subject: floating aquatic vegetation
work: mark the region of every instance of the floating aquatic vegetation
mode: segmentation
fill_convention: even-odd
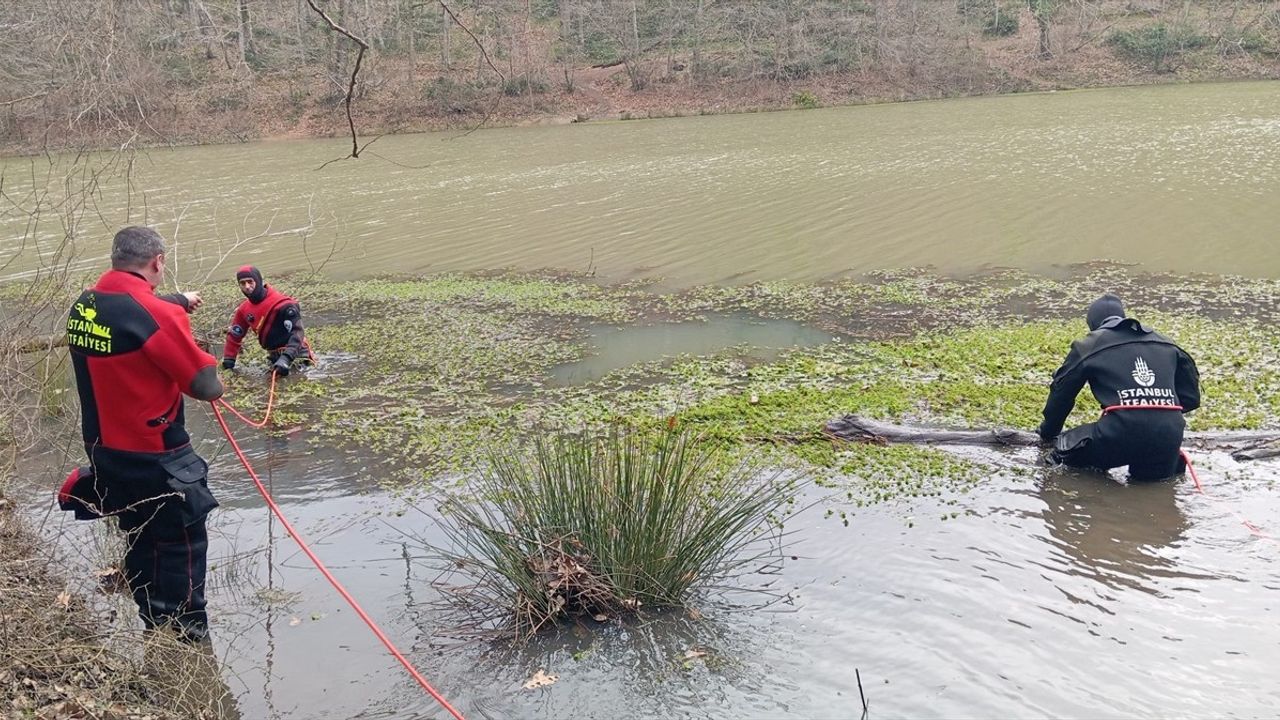
[[[847,412],[926,424],[1033,428],[1038,423],[1049,379],[1073,340],[1084,333],[1083,308],[1105,289],[1122,293],[1134,314],[1184,345],[1197,358],[1203,378],[1205,406],[1190,418],[1193,429],[1280,427],[1280,333],[1274,332],[1276,282],[1235,278],[1150,276],[1123,265],[1096,264],[1069,269],[1059,279],[1000,269],[962,280],[915,269],[823,283],[772,282],[733,287],[704,287],[660,297],[638,286],[606,287],[577,276],[453,274],[422,279],[339,283],[308,288],[308,332],[320,354],[336,358],[322,382],[288,383],[281,395],[281,411],[315,417],[318,437],[368,448],[398,470],[385,476],[452,483],[477,466],[486,446],[536,431],[621,425],[652,428],[674,414],[728,454],[765,451],[776,463],[817,467],[867,488],[867,497],[885,497],[865,475],[848,474],[847,450],[834,446],[818,432],[825,420]],[[581,386],[556,387],[550,381],[552,367],[584,357],[589,325],[738,312],[757,317],[798,319],[833,332],[831,343],[793,350],[765,363],[732,349],[706,356],[686,356],[632,365]],[[1083,392],[1069,423],[1094,420],[1097,405]],[[928,458],[889,454],[905,475],[927,465]],[[948,466],[945,473],[964,478],[965,472]]]

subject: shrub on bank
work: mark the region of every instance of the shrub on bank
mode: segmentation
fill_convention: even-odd
[[[1185,53],[1205,47],[1210,41],[1208,36],[1198,33],[1188,26],[1158,23],[1135,29],[1114,31],[1106,41],[1121,55],[1136,61],[1149,64],[1153,73],[1172,70],[1171,61],[1181,57]]]
[[[821,103],[814,93],[805,90],[794,93],[792,98],[793,104],[796,108],[805,109],[813,109],[821,107]]]
[[[985,35],[993,37],[1004,37],[1016,34],[1019,28],[1019,6],[1015,4],[1002,5],[995,0],[958,0],[957,9],[961,17],[980,27]]]

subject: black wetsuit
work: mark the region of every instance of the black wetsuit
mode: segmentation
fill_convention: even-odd
[[[1180,450],[1185,424],[1183,414],[1195,410],[1200,404],[1198,369],[1190,356],[1170,340],[1130,318],[1113,317],[1082,339],[1075,341],[1063,365],[1055,372],[1039,433],[1042,438],[1054,441],[1053,459],[1068,465],[1106,469],[1128,465],[1132,480],[1152,480],[1170,477],[1182,471]],[[1101,419],[1058,434],[1075,404],[1075,398],[1086,382],[1102,408],[1150,405],[1165,406],[1171,409],[1121,409],[1106,413]]]

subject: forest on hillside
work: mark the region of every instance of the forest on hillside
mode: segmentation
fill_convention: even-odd
[[[341,108],[354,76],[356,118],[370,129],[389,131],[555,116],[573,119],[644,116],[909,99],[1140,82],[1280,76],[1280,0],[104,0],[92,2],[10,0],[0,7],[0,145],[11,151],[127,143],[204,142],[284,135],[303,136],[341,133],[347,124]]]

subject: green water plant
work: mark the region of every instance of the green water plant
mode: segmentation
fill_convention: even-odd
[[[530,448],[494,450],[467,497],[453,497],[442,505],[442,526],[453,547],[443,551],[451,576],[442,583],[480,629],[508,632],[523,638],[558,620],[578,616],[611,617],[645,608],[682,606],[697,588],[759,567],[780,553],[778,520],[797,490],[799,475],[759,471],[748,463],[727,466],[715,461],[714,447],[672,424],[653,431],[614,430],[604,435],[556,434],[535,437]]]

